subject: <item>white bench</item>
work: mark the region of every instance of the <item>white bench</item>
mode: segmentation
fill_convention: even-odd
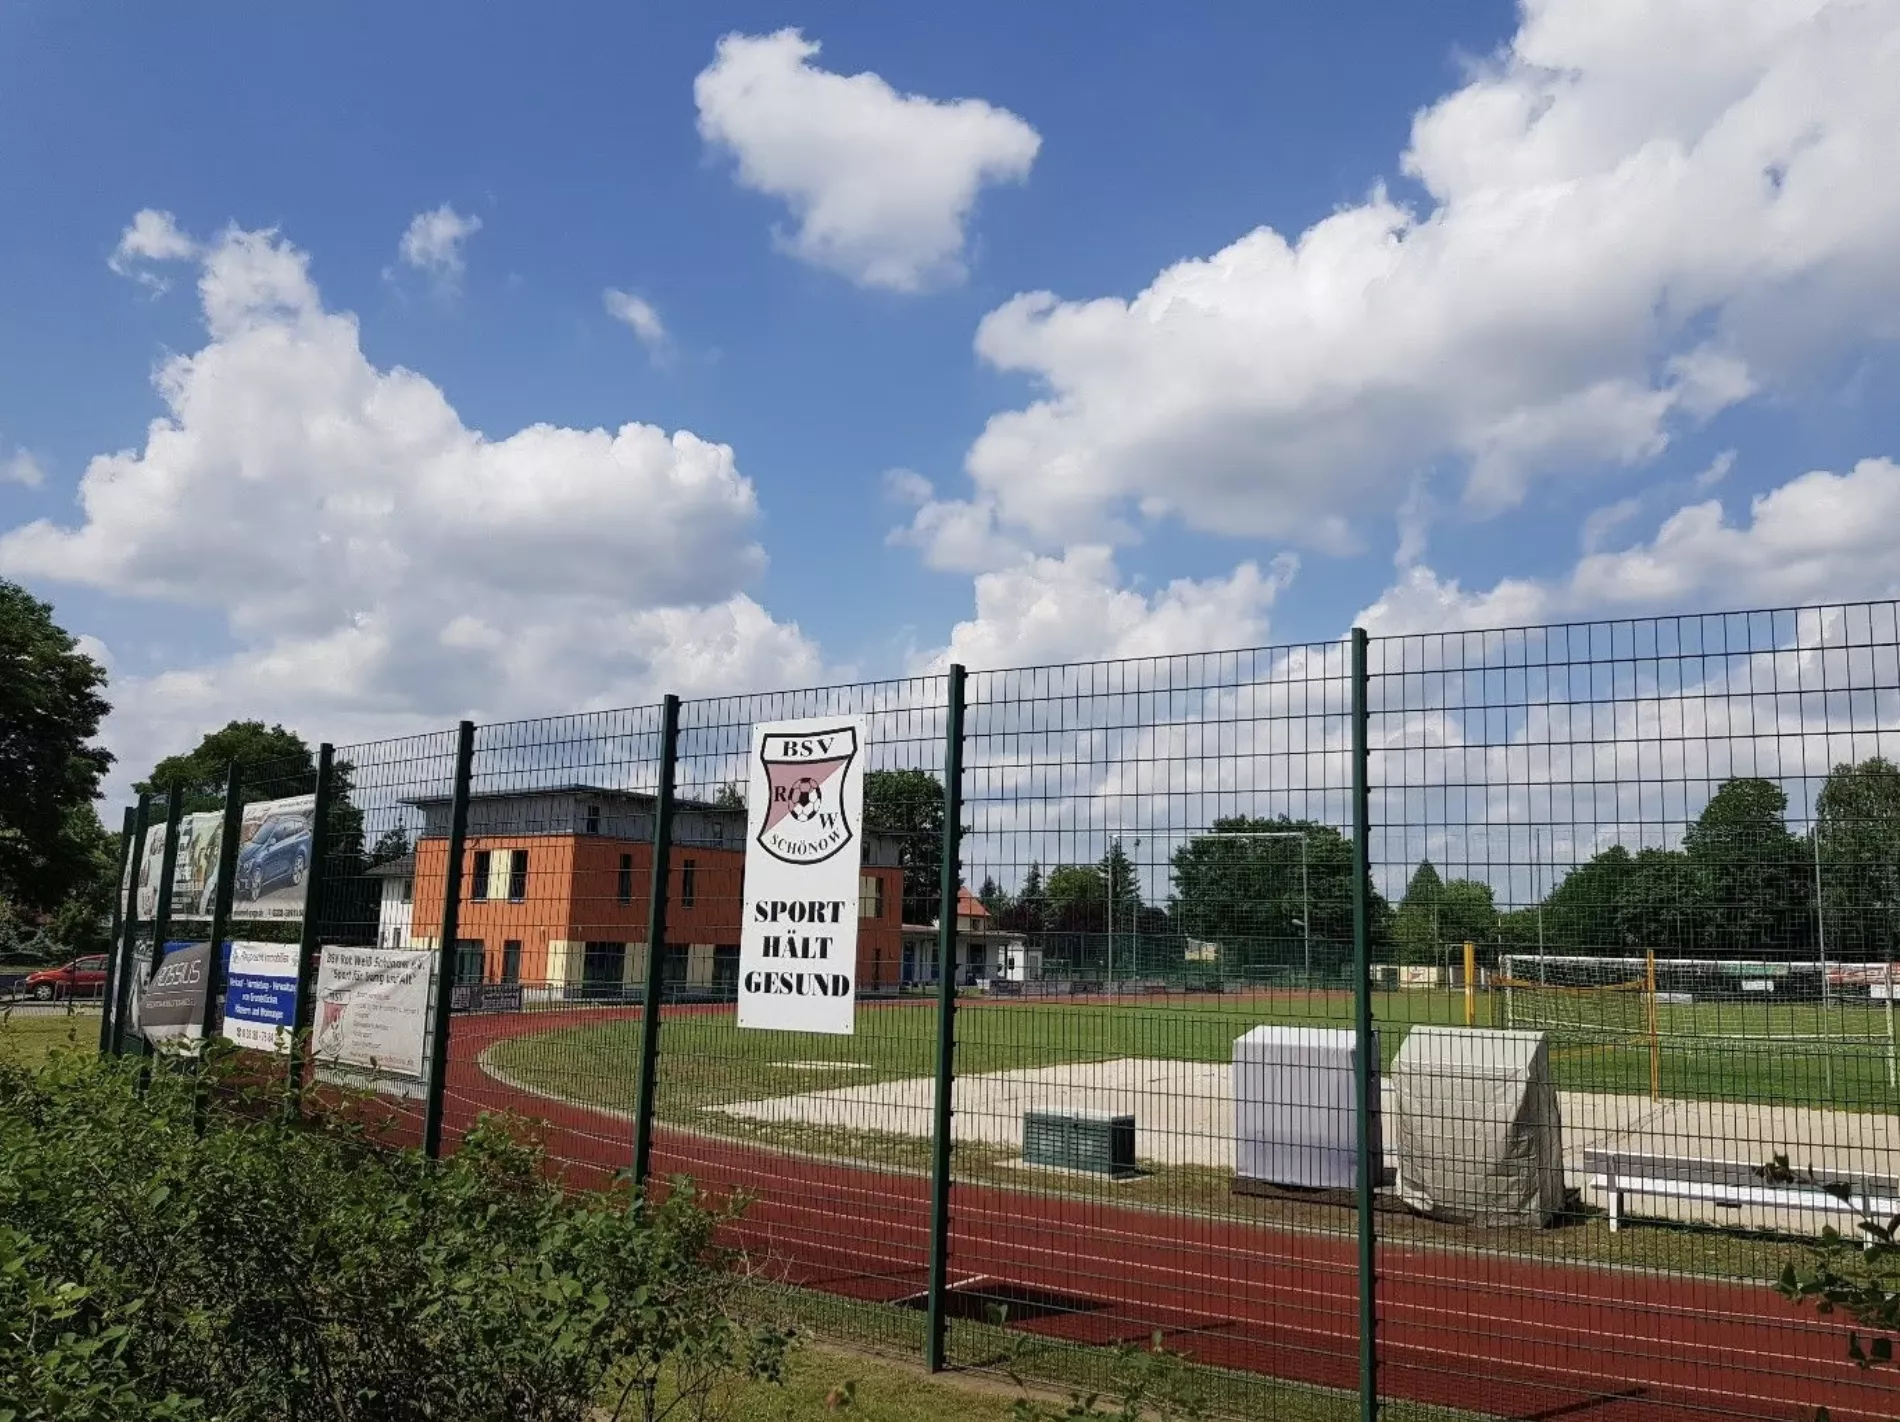
[[[1612,1232],[1621,1229],[1625,1194],[1678,1198],[1735,1206],[1752,1206],[1821,1212],[1848,1211],[1884,1221],[1900,1214],[1900,1181],[1892,1177],[1833,1173],[1824,1178],[1848,1191],[1848,1200],[1807,1179],[1776,1179],[1762,1166],[1738,1162],[1585,1149],[1584,1162],[1591,1186],[1605,1197]]]

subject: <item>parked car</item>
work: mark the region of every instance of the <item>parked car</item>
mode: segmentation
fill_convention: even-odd
[[[43,969],[27,975],[20,986],[33,999],[44,1001],[103,995],[106,981],[106,957],[102,954],[84,956],[57,967]]]
[[[239,855],[234,886],[238,901],[255,901],[278,886],[302,884],[309,866],[312,839],[309,824],[304,817],[287,815],[265,821]]]

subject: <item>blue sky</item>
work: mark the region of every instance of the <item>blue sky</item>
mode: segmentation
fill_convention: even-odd
[[[135,769],[232,713],[266,714],[335,740],[438,723],[970,661],[989,665],[1336,636],[1353,619],[1400,629],[1877,595],[1895,587],[1881,521],[1900,509],[1895,423],[1900,203],[1872,166],[1900,134],[1882,60],[1900,52],[1892,9],[1868,3],[1533,4],[1140,7],[1135,5],[363,7],[225,12],[29,4],[0,15],[0,310],[0,570],[46,597],[110,659],[121,705],[110,738]],[[612,314],[609,291],[645,302],[646,336]],[[656,432],[608,450],[623,424]]]

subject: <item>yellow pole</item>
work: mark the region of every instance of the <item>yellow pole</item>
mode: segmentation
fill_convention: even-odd
[[[1475,944],[1467,940],[1463,946],[1465,1026],[1476,1027],[1476,963]]]
[[[1647,1022],[1650,1045],[1650,1092],[1652,1101],[1660,1101],[1660,1046],[1655,961],[1653,948],[1646,951],[1645,995],[1647,1006]]]

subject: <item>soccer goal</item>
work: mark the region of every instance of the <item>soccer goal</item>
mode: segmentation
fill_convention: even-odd
[[[1504,1024],[1512,1028],[1547,1031],[1561,1047],[1649,1048],[1653,1095],[1658,1089],[1662,1051],[1693,1052],[1702,1043],[1711,1051],[1746,1051],[1752,1046],[1817,1051],[1824,1066],[1838,1053],[1876,1051],[1886,1058],[1888,1086],[1900,1091],[1900,1063],[1894,1009],[1900,971],[1893,963],[1836,963],[1531,954],[1507,954],[1489,985],[1502,999]]]

